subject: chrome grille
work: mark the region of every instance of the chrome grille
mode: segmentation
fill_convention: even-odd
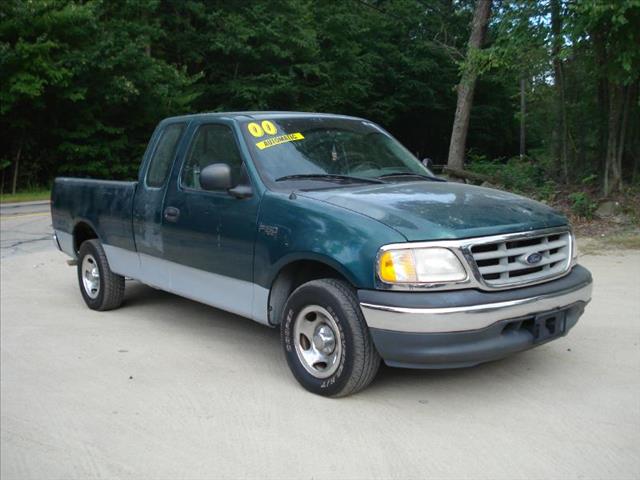
[[[568,231],[556,233],[529,236],[522,238],[507,239],[489,243],[481,243],[471,246],[471,253],[477,268],[485,284],[492,287],[504,287],[538,282],[547,278],[558,276],[569,269],[571,256],[571,236]]]

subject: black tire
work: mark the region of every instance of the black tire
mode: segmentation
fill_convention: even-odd
[[[125,280],[123,276],[113,273],[110,268],[103,248],[99,240],[95,239],[83,242],[79,249],[77,268],[77,273],[80,291],[85,302],[90,309],[101,311],[111,310],[119,307],[123,301],[125,286]],[[83,265],[86,257],[90,264],[96,266],[99,274],[99,287],[88,292],[83,279]]]
[[[335,279],[320,279],[303,284],[290,295],[285,305],[281,325],[281,340],[288,364],[293,374],[300,384],[310,392],[329,397],[342,397],[358,392],[369,385],[377,373],[380,363],[380,357],[376,350],[364,319],[353,288],[346,282]],[[303,322],[302,310],[314,306],[319,306],[331,315],[340,333],[341,352],[336,372],[325,378],[318,378],[310,373],[304,365],[296,348],[294,333],[296,321]],[[299,341],[298,345],[304,343]]]

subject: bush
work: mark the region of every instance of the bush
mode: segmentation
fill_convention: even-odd
[[[598,204],[585,192],[573,192],[568,197],[571,203],[571,209],[573,213],[579,216],[584,218],[591,219],[598,206]]]
[[[550,201],[555,199],[556,194],[558,190],[558,185],[555,181],[551,180],[546,180],[543,184],[537,191],[537,197],[542,200],[546,200]]]
[[[508,190],[520,193],[524,193],[543,198],[549,198],[556,191],[556,186],[555,182],[547,181],[545,177],[545,171],[544,166],[528,158],[522,159],[515,157],[505,161],[502,159],[488,160],[484,157],[476,156],[472,157],[468,169],[473,172],[485,175],[491,178],[494,182],[498,183]]]

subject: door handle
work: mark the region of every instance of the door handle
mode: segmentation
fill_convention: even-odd
[[[172,222],[176,222],[178,219],[180,215],[180,211],[178,208],[174,207],[167,207],[164,211],[164,217],[167,221]]]

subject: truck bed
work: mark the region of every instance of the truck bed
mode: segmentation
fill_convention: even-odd
[[[83,222],[89,225],[99,236],[103,243],[135,251],[134,237],[132,224],[133,202],[134,196],[137,186],[137,182],[131,181],[113,181],[59,177],[54,182],[51,199],[52,223],[62,249],[67,253],[75,256],[75,252],[72,239],[74,225]]]

